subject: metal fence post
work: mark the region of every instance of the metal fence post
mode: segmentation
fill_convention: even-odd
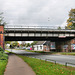
[[[66,61],[65,66],[67,66],[67,62]]]
[[[45,59],[45,63],[47,60],[48,59]]]
[[[55,63],[56,65],[56,60]]]

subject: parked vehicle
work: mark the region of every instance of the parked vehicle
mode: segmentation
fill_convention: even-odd
[[[28,50],[32,50],[32,48],[30,47],[25,48]]]
[[[26,49],[26,47],[21,48],[24,49]]]

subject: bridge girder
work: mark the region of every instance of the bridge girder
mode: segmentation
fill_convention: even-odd
[[[10,37],[6,36],[5,39],[5,41],[59,41],[57,42],[61,41],[65,41],[70,40],[75,38],[73,37],[68,37],[64,38],[54,37]]]

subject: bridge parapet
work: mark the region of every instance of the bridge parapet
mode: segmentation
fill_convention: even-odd
[[[75,30],[71,30],[59,29],[55,28],[55,29],[52,28],[51,30],[50,26],[42,26],[44,27],[38,26],[24,26],[26,27],[22,26],[16,26],[18,27],[14,26],[16,27],[12,26],[14,27],[5,27],[5,32],[6,32],[5,36],[11,38],[11,37],[14,38],[12,37],[19,38],[17,37],[22,38],[30,38],[28,39],[33,38],[58,38],[56,39],[62,38],[66,38],[68,37],[71,38],[69,37],[74,38],[75,36]]]
[[[56,27],[52,26],[5,26],[5,31],[47,31],[51,32],[49,31],[54,32],[75,32],[75,30],[67,30],[69,29],[65,30],[62,26],[62,29],[58,29],[57,25]]]

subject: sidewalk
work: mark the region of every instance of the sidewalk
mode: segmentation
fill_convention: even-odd
[[[4,75],[36,75],[30,66],[23,61],[22,59],[15,55],[9,55],[8,63],[5,71]]]

